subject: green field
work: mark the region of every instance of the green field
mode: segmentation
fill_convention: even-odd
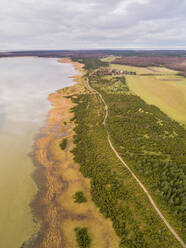
[[[176,75],[176,71],[173,71],[166,68],[156,68],[155,66],[155,71],[150,73],[152,73],[155,75],[149,75],[145,76],[139,75],[140,73],[148,73],[149,68],[143,68],[123,66],[111,65],[112,68],[125,68],[126,70],[137,71],[138,75],[134,76],[128,75],[126,77],[127,83],[132,92],[133,92],[139,96],[145,101],[150,104],[152,104],[160,108],[164,112],[171,118],[177,121],[182,124],[186,125],[186,78]]]

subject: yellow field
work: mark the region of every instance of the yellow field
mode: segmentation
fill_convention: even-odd
[[[177,121],[181,123],[186,125],[186,78],[181,77],[174,74],[158,76],[154,75],[150,76],[138,76],[140,75],[134,76],[128,75],[126,76],[128,85],[130,89],[148,103],[155,105],[165,112],[168,116]],[[161,71],[166,71],[166,69],[161,68]]]

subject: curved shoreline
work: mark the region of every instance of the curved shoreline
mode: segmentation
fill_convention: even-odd
[[[76,88],[76,84],[68,88],[65,88],[49,95],[49,100],[52,104],[52,108],[47,115],[46,123],[45,127],[41,128],[35,140],[34,151],[32,156],[36,168],[33,174],[33,178],[38,187],[38,191],[34,199],[31,204],[33,215],[40,223],[40,229],[37,235],[37,238],[32,238],[28,246],[33,248],[47,248],[52,247],[59,248],[63,246],[64,242],[61,230],[62,210],[58,202],[59,197],[65,190],[68,182],[62,179],[62,177],[57,174],[58,168],[58,161],[52,158],[50,147],[55,140],[63,137],[67,127],[63,124],[64,116],[69,114],[70,120],[72,117],[72,113],[69,113],[74,104],[65,96],[71,95]],[[81,72],[83,65],[72,61],[66,58],[57,62],[64,63],[71,63],[75,69]],[[71,76],[77,80],[81,75]],[[73,128],[71,123],[70,128]]]

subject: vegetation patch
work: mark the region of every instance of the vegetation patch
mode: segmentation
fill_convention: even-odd
[[[80,248],[89,248],[91,244],[91,239],[89,235],[88,236],[87,228],[83,227],[85,228],[75,228],[76,238],[78,244]]]
[[[67,139],[65,137],[60,144],[61,149],[64,150],[66,149],[67,145]]]
[[[87,202],[87,200],[83,193],[84,192],[79,192],[81,191],[77,192],[73,195],[74,201],[76,203],[82,203]]]

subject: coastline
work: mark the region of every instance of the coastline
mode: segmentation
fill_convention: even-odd
[[[33,214],[41,223],[41,227],[36,239],[32,239],[28,247],[31,248],[79,248],[74,229],[77,227],[87,227],[92,238],[92,248],[118,248],[119,239],[112,226],[111,220],[105,218],[92,200],[90,179],[84,177],[80,171],[80,165],[74,161],[74,157],[71,151],[75,146],[74,141],[75,129],[75,123],[71,120],[74,116],[72,109],[76,104],[72,102],[72,98],[76,98],[77,95],[86,93],[84,79],[82,78],[83,72],[83,65],[76,62],[72,62],[69,58],[57,61],[63,63],[71,63],[81,74],[72,77],[77,81],[73,86],[67,87],[49,95],[49,100],[53,107],[48,113],[45,127],[42,128],[36,138],[33,158],[36,168],[33,177],[38,187],[39,191],[31,205],[32,206]],[[77,191],[82,191],[87,199],[87,204],[79,204],[74,202],[73,196]],[[59,147],[64,137],[67,139],[67,146],[64,151]]]
[[[50,147],[55,140],[63,137],[74,128],[73,123],[69,123],[68,126],[64,125],[64,121],[70,122],[70,120],[73,116],[70,110],[74,105],[69,98],[65,98],[69,95],[73,94],[78,90],[77,81],[82,75],[78,74],[74,76],[69,76],[76,81],[76,84],[70,87],[64,88],[59,90],[55,93],[50,94],[48,98],[52,106],[47,115],[45,127],[41,128],[35,140],[34,150],[32,156],[36,168],[33,174],[33,178],[38,187],[38,191],[34,199],[30,205],[31,205],[33,215],[40,224],[40,229],[36,239],[32,238],[29,242],[29,247],[42,248],[54,247],[58,248],[62,246],[64,242],[60,228],[62,218],[61,207],[58,202],[58,198],[65,189],[67,183],[57,174],[58,168],[58,161],[53,160]],[[61,63],[71,63],[77,71],[82,72],[83,65],[73,62],[69,59],[57,60]]]

